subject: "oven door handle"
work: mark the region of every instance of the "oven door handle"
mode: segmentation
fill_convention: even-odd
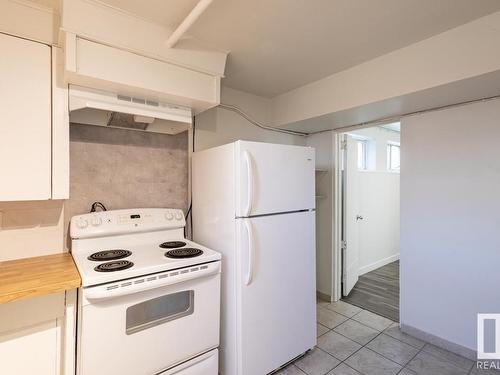
[[[90,300],[101,300],[119,297],[157,288],[175,284],[213,275],[219,274],[221,270],[220,261],[193,266],[188,268],[154,274],[102,285],[83,288],[83,293],[84,297]]]

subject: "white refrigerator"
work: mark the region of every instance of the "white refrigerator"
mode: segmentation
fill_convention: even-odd
[[[221,375],[265,375],[282,366],[316,345],[315,249],[315,153],[314,148],[242,141],[194,153],[192,161],[193,225],[193,240],[222,253],[222,278],[221,341],[219,370]]]

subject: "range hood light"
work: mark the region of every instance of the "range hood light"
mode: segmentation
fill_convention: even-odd
[[[138,115],[134,115],[133,117],[135,122],[139,123],[143,123],[152,124],[155,120],[155,118],[153,117],[144,116]]]

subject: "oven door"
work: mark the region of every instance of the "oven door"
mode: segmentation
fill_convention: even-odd
[[[129,375],[150,375],[159,373],[206,352],[218,347],[219,341],[220,285],[220,272],[215,274],[183,280],[173,284],[107,298],[101,296],[95,299],[88,298],[93,295],[92,288],[80,289],[80,307],[78,359],[78,375],[112,374]]]

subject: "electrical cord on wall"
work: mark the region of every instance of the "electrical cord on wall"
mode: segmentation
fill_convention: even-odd
[[[186,218],[186,223],[188,216],[190,219],[190,223],[191,233],[192,235],[192,214],[191,216],[192,202],[189,206],[185,216]],[[187,228],[185,225],[184,230],[184,237],[187,238]]]
[[[100,208],[102,212],[103,211],[107,211],[107,210],[103,203],[99,202],[94,202],[91,206],[90,212],[96,212],[97,208]]]
[[[306,137],[310,134],[309,133],[291,130],[274,127],[263,124],[255,120],[249,115],[238,107],[233,105],[225,104],[221,103],[216,107],[234,112],[238,114],[252,124],[262,129],[292,135]]]
[[[189,217],[190,228],[191,234],[192,237],[193,227],[191,210],[192,212],[192,194],[191,194],[189,207],[188,208],[185,215],[186,221],[186,223]],[[196,116],[193,116],[192,123],[192,152],[196,151],[195,150],[195,140],[196,120]],[[187,238],[187,230],[185,225],[184,230],[184,237]]]
[[[196,116],[193,116],[192,131],[193,135],[192,143],[193,153],[195,150],[195,139],[196,123]]]
[[[221,103],[216,107],[234,112],[249,122],[253,125],[265,130],[283,133],[291,135],[306,137],[308,133],[290,130],[278,128],[266,125],[263,124],[255,120],[249,115],[239,108],[235,106]],[[192,208],[192,195],[191,197],[191,201],[185,216],[187,221],[189,217],[190,222],[191,236],[193,231]],[[195,138],[196,126],[196,116],[193,116],[192,131],[192,152],[195,152]],[[185,238],[187,233],[185,226],[184,231]]]

